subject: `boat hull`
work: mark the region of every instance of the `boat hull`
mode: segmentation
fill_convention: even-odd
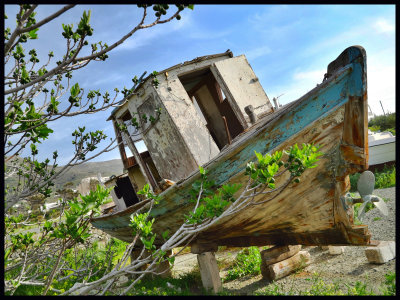
[[[259,205],[250,206],[234,215],[223,219],[198,235],[192,242],[232,246],[273,245],[299,244],[308,245],[367,245],[371,243],[371,236],[366,225],[354,226],[352,207],[348,207],[340,198],[350,189],[349,174],[366,170],[368,166],[366,63],[365,51],[360,47],[350,47],[328,66],[328,79],[298,100],[271,115],[264,117],[246,132],[237,137],[234,142],[211,161],[203,166],[208,172],[208,177],[220,185],[227,183],[246,183],[247,177],[244,173],[247,162],[255,160],[254,151],[263,153],[286,149],[294,144],[311,143],[321,145],[321,150],[324,154],[316,168],[307,170],[301,177],[301,183],[292,184],[272,200]],[[188,202],[189,192],[194,181],[200,178],[198,172],[194,172],[187,178],[177,183],[162,193],[162,201],[152,209],[151,214],[156,220],[153,227],[159,238],[164,230],[175,232],[184,221],[184,217],[194,206]],[[129,223],[130,215],[147,202],[143,202],[111,215],[95,218],[91,223],[96,227],[119,239],[130,242],[133,238]],[[283,176],[276,181],[277,186],[287,179]],[[266,200],[262,194],[255,202]],[[162,245],[162,240],[156,238],[156,244]]]

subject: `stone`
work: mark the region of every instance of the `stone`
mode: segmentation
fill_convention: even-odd
[[[395,241],[380,241],[380,243],[375,247],[369,247],[365,249],[365,254],[367,258],[369,263],[376,264],[383,264],[395,258],[396,255],[395,250]]]
[[[267,266],[263,264],[261,266],[261,271],[263,278],[271,281],[279,279],[285,277],[290,274],[294,272],[300,268],[303,268],[309,265],[311,261],[311,257],[309,252],[304,250],[297,253],[297,254],[284,260]]]
[[[338,255],[343,254],[345,250],[345,246],[330,246],[332,245],[328,246],[329,254],[334,255]]]
[[[197,255],[197,256],[203,287],[208,290],[211,289],[215,293],[222,291],[222,284],[217,263],[214,252],[205,252]]]
[[[287,245],[283,246],[275,246],[271,248],[261,251],[261,255],[262,263],[266,265],[268,265],[276,263],[284,260],[295,255],[296,254],[301,250],[301,245]]]

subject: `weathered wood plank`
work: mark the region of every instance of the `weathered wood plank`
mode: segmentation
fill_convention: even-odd
[[[282,261],[297,254],[301,249],[301,245],[286,245],[284,246],[275,246],[271,248],[261,251],[261,254],[262,264],[269,265]]]
[[[296,271],[297,269],[308,266],[311,262],[311,257],[308,251],[303,251],[299,252],[293,256],[277,263],[269,265],[261,269],[263,277],[269,280],[276,280],[284,277]]]
[[[215,293],[222,291],[222,284],[216,259],[215,258],[215,254],[212,252],[206,252],[197,255],[198,262],[202,281],[204,289],[211,289]]]

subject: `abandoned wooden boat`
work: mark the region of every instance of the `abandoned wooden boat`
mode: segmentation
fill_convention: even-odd
[[[367,87],[365,50],[358,45],[346,49],[329,65],[323,81],[301,98],[282,107],[273,107],[244,55],[234,57],[230,51],[224,53],[202,57],[172,67],[158,73],[157,78],[159,85],[156,89],[151,83],[152,77],[143,80],[128,103],[113,111],[109,119],[113,121],[115,130],[119,130],[117,125],[131,120],[134,115],[151,114],[162,108],[157,121],[150,124],[140,120],[141,131],[137,132],[132,128],[128,128],[129,134],[122,133],[125,146],[121,144],[120,151],[127,172],[105,183],[116,187],[112,193],[115,204],[114,210],[96,218],[91,222],[95,227],[117,238],[129,242],[133,239],[129,223],[130,215],[148,202],[140,200],[136,193],[146,183],[163,198],[150,214],[156,219],[153,228],[159,238],[164,230],[174,231],[183,223],[184,217],[194,206],[188,202],[189,192],[194,181],[200,178],[197,166],[202,165],[209,173],[209,177],[219,185],[226,183],[244,183],[247,178],[244,174],[246,164],[255,159],[254,151],[265,153],[286,149],[293,144],[312,143],[322,146],[320,150],[324,153],[316,168],[307,170],[303,175],[302,184],[294,184],[270,202],[255,206],[250,206],[236,215],[227,217],[198,235],[192,242],[232,246],[271,245],[367,245],[371,243],[371,236],[366,225],[354,225],[352,207],[346,204],[343,197],[350,188],[348,175],[368,169]],[[141,153],[136,146],[141,139],[149,150]],[[127,158],[126,147],[134,154]],[[162,241],[156,239],[156,244],[160,245]]]

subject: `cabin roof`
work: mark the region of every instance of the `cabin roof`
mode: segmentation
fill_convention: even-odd
[[[179,63],[173,66],[163,70],[159,71],[158,70],[158,74],[165,73],[183,66],[189,65],[195,63],[196,63],[209,59],[211,59],[223,56],[229,56],[231,59],[233,56],[233,52],[229,49],[224,52],[210,55],[207,55],[195,58],[189,61],[186,61],[182,63]],[[133,92],[137,91],[151,76],[151,74],[146,77],[142,79],[134,90]],[[107,121],[111,120],[115,113],[119,110],[120,106],[118,106],[113,109],[110,115],[107,120]],[[118,105],[122,103],[123,103],[124,99],[121,99],[118,103]]]

